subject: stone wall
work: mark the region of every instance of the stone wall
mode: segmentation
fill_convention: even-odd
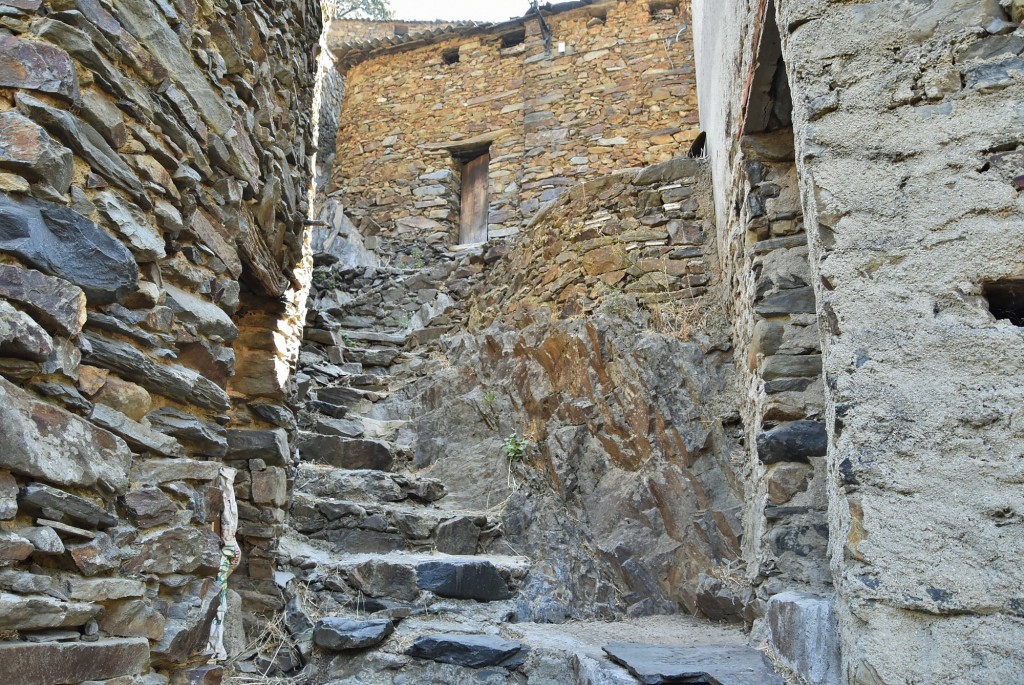
[[[337,155],[346,162],[336,167],[333,188],[363,234],[383,239],[387,252],[416,241],[428,244],[456,243],[458,237],[461,155],[490,146],[490,237],[498,238],[514,234],[541,205],[580,181],[626,168],[639,167],[676,157],[697,135],[694,81],[687,13],[676,8],[653,9],[644,1],[599,4],[547,16],[551,44],[547,46],[539,20],[532,18],[415,48],[372,57],[348,70],[349,94],[341,114]]]
[[[0,3],[0,376],[0,652],[0,680],[9,683],[67,683],[129,676],[117,683],[213,683],[220,667],[202,665],[220,590],[217,579],[231,523],[230,470],[234,468],[242,562],[236,577],[248,611],[274,606],[280,595],[272,580],[272,543],[284,518],[290,415],[284,404],[288,372],[301,332],[301,277],[311,132],[310,120],[320,12],[316,2],[149,2],[145,0],[6,0]],[[234,612],[234,643],[244,640]]]
[[[855,684],[997,682],[1019,679],[1021,571],[1015,555],[1021,545],[1020,490],[1014,460],[1022,349],[1016,314],[984,298],[996,281],[1012,291],[1020,272],[1020,216],[1018,144],[1023,123],[1012,107],[1022,94],[1017,3],[946,1],[928,4],[785,2],[779,8],[778,24],[792,93],[795,148],[825,375],[829,552],[836,597],[834,609],[814,610],[803,595],[780,594],[770,631],[781,630],[783,656],[817,681]],[[701,74],[702,114],[714,160],[720,231],[731,231],[730,206],[742,191],[743,165],[736,152],[754,68],[765,3],[728,3],[724,29],[721,2],[694,3]],[[815,672],[808,657],[835,620],[841,637],[842,666],[838,673]]]

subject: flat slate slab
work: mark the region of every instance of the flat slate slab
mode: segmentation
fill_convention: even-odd
[[[471,560],[454,559],[424,562],[417,567],[418,584],[421,589],[430,591],[441,597],[460,599],[471,599],[484,602],[503,600],[511,598],[513,594],[498,570],[493,564],[485,560]]]
[[[56,685],[108,679],[139,674],[146,668],[149,660],[149,643],[145,638],[104,639],[97,642],[50,642],[46,643],[8,642],[0,644],[0,682],[22,685]]]
[[[439,662],[474,668],[481,668],[508,664],[522,650],[522,644],[495,636],[485,635],[436,634],[419,636],[405,653],[414,657],[433,660]]]
[[[389,619],[356,620],[337,617],[328,617],[317,622],[314,632],[314,641],[317,646],[334,651],[364,649],[377,646],[395,631],[395,624]]]
[[[762,653],[752,648],[732,645],[709,645],[690,647],[683,647],[628,643],[612,643],[602,648],[612,660],[623,666],[644,685],[662,685],[686,683],[694,685],[784,685],[784,680],[776,674]]]

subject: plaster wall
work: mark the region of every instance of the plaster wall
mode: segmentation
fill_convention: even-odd
[[[1019,414],[1024,345],[1021,329],[991,315],[981,294],[984,282],[1020,275],[1022,251],[1019,142],[1023,133],[1020,32],[997,2],[962,1],[845,3],[806,0],[782,3],[779,22],[794,104],[795,145],[823,349],[828,433],[830,556],[843,658],[842,677],[859,685],[907,683],[1020,682],[1022,569],[1016,559],[1022,542]],[[729,158],[741,126],[742,90],[723,85],[740,80],[753,49],[754,9],[739,3],[695,3],[698,66],[718,63],[700,75],[701,112],[712,152],[720,230],[728,230],[727,214],[739,171]],[[731,76],[717,86],[723,67]]]

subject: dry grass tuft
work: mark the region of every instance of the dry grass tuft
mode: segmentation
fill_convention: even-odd
[[[653,328],[660,333],[677,339],[683,342],[690,342],[696,333],[707,329],[714,311],[714,305],[707,301],[701,301],[685,298],[657,301],[647,301],[646,306],[651,315]]]

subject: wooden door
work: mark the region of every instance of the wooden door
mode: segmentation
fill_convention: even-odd
[[[489,152],[486,152],[464,163],[462,174],[461,216],[459,244],[471,244],[487,241],[487,233],[489,206],[488,195],[488,180]]]

